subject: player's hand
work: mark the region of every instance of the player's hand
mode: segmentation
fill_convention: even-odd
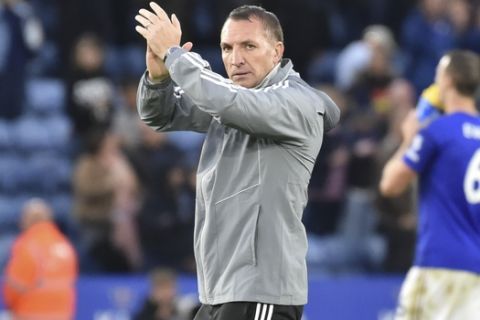
[[[145,9],[141,9],[135,18],[139,24],[135,29],[140,34],[147,40],[147,43],[152,52],[159,58],[163,60],[167,51],[170,47],[179,46],[182,33],[180,23],[175,14],[172,14],[171,19],[168,16],[164,10],[157,4],[153,2],[150,2],[150,6],[153,12]]]

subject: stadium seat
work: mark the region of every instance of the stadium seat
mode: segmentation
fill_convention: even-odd
[[[0,151],[8,151],[13,145],[13,141],[11,137],[12,126],[10,122],[4,120],[0,120]]]
[[[11,153],[4,153],[0,159],[0,195],[11,195],[17,193],[22,187],[26,183],[26,179],[28,175],[28,168],[25,164],[25,160],[21,157],[15,155]]]
[[[12,132],[12,138],[16,142],[16,146],[18,151],[26,154],[30,154],[31,152],[44,151],[49,149],[51,145],[50,138],[49,130],[45,123],[45,121],[36,117],[27,115],[20,118],[14,125]]]
[[[35,78],[27,81],[26,93],[27,110],[39,114],[56,114],[60,112],[64,109],[65,101],[65,85],[61,80],[48,78]]]
[[[26,179],[29,183],[23,187],[27,190],[45,195],[46,194],[54,194],[60,191],[70,191],[70,182],[72,167],[71,162],[66,157],[58,157],[57,155],[50,153],[40,153],[32,156],[27,163],[28,173]]]
[[[7,262],[10,255],[11,249],[15,240],[16,236],[16,233],[10,232],[8,233],[2,233],[0,236],[0,270],[4,270],[5,267]]]
[[[23,196],[10,197],[4,196],[0,196],[0,234],[14,233],[18,231],[18,227],[19,219],[22,207],[25,202],[27,198]]]
[[[71,194],[66,192],[59,192],[46,199],[48,203],[52,206],[54,213],[54,218],[56,223],[62,231],[72,239],[76,237],[76,228],[74,219],[72,217],[72,206],[73,200]]]
[[[55,151],[61,153],[68,153],[71,148],[70,139],[71,137],[72,127],[71,123],[67,117],[63,114],[60,113],[45,119],[45,124],[48,129],[48,134],[50,143],[50,147]]]
[[[37,152],[54,151],[62,153],[67,153],[69,148],[69,142],[71,130],[71,125],[67,117],[61,114],[54,115],[46,117],[39,117],[31,114],[22,117],[13,126],[11,139],[16,142],[15,146],[18,151],[27,155]]]
[[[63,222],[67,221],[71,219],[72,201],[72,197],[69,193],[61,192],[62,193],[57,193],[47,200],[51,205],[54,211],[55,219]]]

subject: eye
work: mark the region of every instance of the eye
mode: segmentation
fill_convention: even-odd
[[[256,48],[256,46],[252,44],[246,44],[246,49],[250,50]]]
[[[223,46],[222,48],[222,52],[225,53],[227,53],[231,51],[231,47],[227,46]]]

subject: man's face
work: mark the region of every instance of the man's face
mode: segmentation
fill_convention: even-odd
[[[253,17],[249,20],[236,20],[228,19],[224,24],[221,35],[221,43],[222,57],[225,68],[229,78],[236,84],[248,88],[252,88],[258,85],[275,66],[280,60],[283,54],[284,47],[282,42],[273,40],[267,33],[262,23]]]

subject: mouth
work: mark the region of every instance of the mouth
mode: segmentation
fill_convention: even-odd
[[[244,77],[245,76],[249,74],[249,72],[236,72],[232,74],[232,78]]]

